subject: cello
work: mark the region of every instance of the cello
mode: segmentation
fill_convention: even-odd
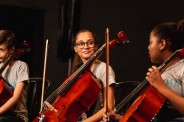
[[[146,79],[143,82],[135,88],[126,98],[117,105],[117,109],[116,113],[118,113],[130,100],[135,99],[136,96],[140,94],[140,95],[130,107],[124,114],[120,122],[148,122],[152,121],[154,117],[155,117],[162,107],[165,102],[166,98],[162,95],[154,88],[150,85]],[[184,58],[184,49],[179,49],[181,50],[176,50],[168,59],[161,64],[158,68],[160,72],[163,72],[168,65],[176,56]],[[141,92],[142,90],[142,94]],[[154,101],[155,100],[157,101]]]
[[[25,53],[30,51],[30,45],[28,41],[26,40],[25,40],[21,43],[23,43],[24,48],[22,48],[18,49],[11,53],[5,61],[1,68],[0,69],[0,74],[2,74],[2,73],[7,66],[12,60],[17,59],[22,55]],[[13,89],[6,80],[4,80],[1,76],[0,79],[0,106],[1,106],[11,98],[13,93]]]
[[[43,106],[44,108],[39,114],[33,121],[34,122],[77,122],[77,121],[84,111],[89,109],[92,104],[94,103],[98,96],[102,88],[99,82],[95,77],[88,69],[93,62],[102,54],[106,46],[104,43],[87,61],[87,62],[80,67],[65,80],[48,98],[44,101]],[[124,44],[128,42],[127,38],[127,34],[122,31],[118,33],[118,38],[111,41],[110,46],[112,48],[117,44]]]

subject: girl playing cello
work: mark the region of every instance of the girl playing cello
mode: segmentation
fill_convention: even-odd
[[[98,48],[98,47],[95,36],[91,31],[87,30],[80,30],[76,35],[74,45],[74,49],[76,53],[76,57],[74,59],[73,67],[73,71],[74,71],[89,59],[92,55]],[[99,60],[96,60],[92,65],[90,69],[92,73],[96,76],[96,78],[100,80],[103,87],[103,91],[94,105],[91,106],[90,110],[85,112],[87,114],[87,118],[84,119],[83,122],[98,122],[102,120],[104,108],[106,99],[105,97],[106,75],[106,67],[105,63]],[[114,90],[113,85],[115,82],[115,76],[114,72],[110,66],[109,71],[109,86],[110,84],[108,96],[109,110],[113,110],[114,108]]]
[[[146,76],[147,81],[160,93],[164,96],[167,100],[153,121],[160,122],[166,122],[174,120],[174,122],[180,122],[184,120],[182,119],[176,119],[178,118],[182,118],[184,113],[184,85],[183,87],[184,79],[184,59],[179,57],[175,57],[168,65],[168,66],[162,74],[160,72],[156,66],[152,66],[152,67],[148,69]],[[168,59],[176,50],[183,48],[184,36],[184,18],[177,23],[169,22],[162,23],[154,27],[150,34],[150,43],[148,47],[149,53],[151,60],[152,63],[161,63]],[[110,116],[118,119],[118,121],[122,119],[120,115],[115,114],[115,112],[111,112],[112,116]],[[104,112],[103,117],[104,121],[107,121],[105,113]],[[155,102],[157,101],[155,100],[151,100]]]

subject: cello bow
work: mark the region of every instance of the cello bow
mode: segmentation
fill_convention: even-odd
[[[45,45],[45,51],[44,64],[43,74],[42,85],[42,91],[41,96],[40,109],[40,114],[43,109],[43,103],[45,91],[45,87],[46,73],[47,60],[48,54],[48,47],[49,47],[48,43],[48,39],[47,38]]]
[[[107,114],[108,115],[108,110],[109,112],[108,107],[108,96],[109,82],[109,30],[107,27],[105,34],[106,48],[106,92],[105,90],[106,94],[106,102],[105,106],[106,104],[105,109],[107,110],[105,110]],[[108,122],[110,118],[109,117],[110,116],[107,116],[108,118]]]

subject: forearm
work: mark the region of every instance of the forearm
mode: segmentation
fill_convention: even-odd
[[[102,120],[104,108],[101,109],[96,113],[90,117],[84,120],[83,122],[98,122]]]
[[[15,89],[12,97],[5,103],[0,107],[0,114],[4,113],[10,109],[16,104],[18,103],[16,102],[18,102],[20,98],[24,87],[24,83],[22,82],[23,83],[18,83],[16,84],[16,88]]]
[[[0,107],[0,114],[2,114],[6,112],[12,108],[18,101],[16,98],[11,97],[7,102]]]

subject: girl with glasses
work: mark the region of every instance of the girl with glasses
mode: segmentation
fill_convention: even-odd
[[[103,62],[99,60],[97,60],[91,65],[90,70],[101,83],[103,89],[95,103],[90,107],[90,110],[86,111],[83,113],[82,120],[84,122],[98,122],[102,120],[103,116],[103,111],[106,109],[104,108],[106,101],[105,95],[106,87],[106,64]],[[98,44],[97,44],[95,35],[90,31],[88,30],[80,30],[76,35],[74,45],[74,49],[76,53],[73,61],[73,65],[72,70],[74,72],[76,70],[84,63],[96,52],[98,48]],[[109,83],[108,100],[109,106],[108,104],[109,110],[113,110],[114,108],[114,90],[113,85],[115,82],[115,75],[113,70],[110,65],[109,68]]]

